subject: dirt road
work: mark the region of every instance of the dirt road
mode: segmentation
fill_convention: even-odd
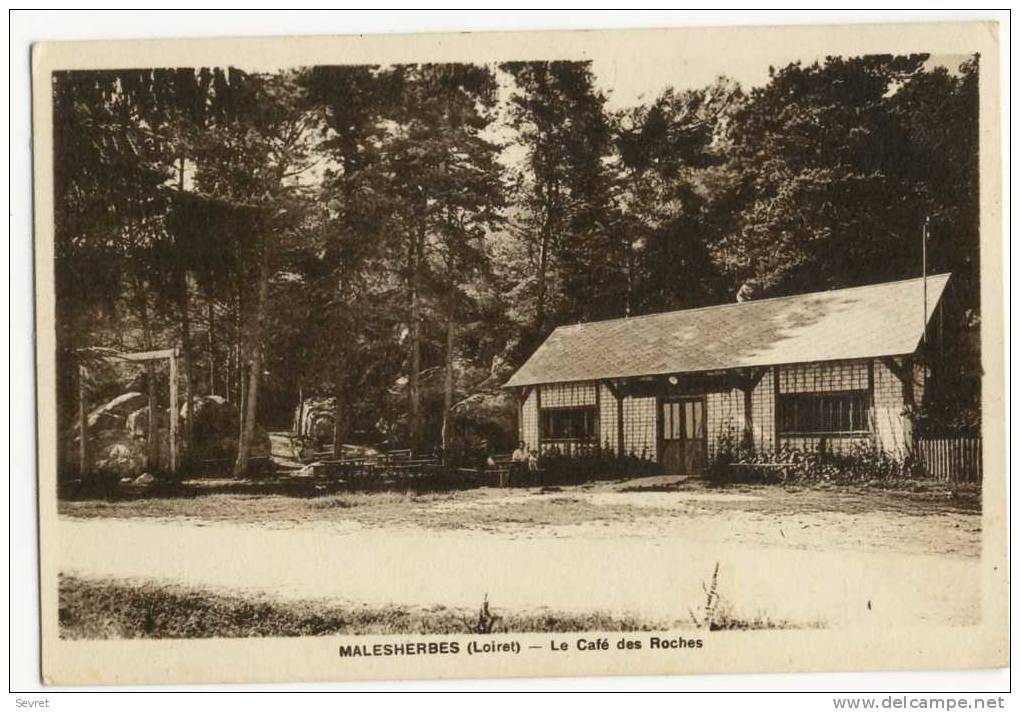
[[[491,529],[438,529],[415,526],[372,526],[350,520],[312,521],[272,526],[224,521],[140,518],[127,519],[62,517],[59,528],[62,572],[85,577],[116,579],[147,579],[229,591],[248,590],[291,599],[324,599],[367,605],[399,604],[477,607],[485,594],[497,609],[599,611],[633,614],[655,620],[684,620],[704,602],[703,588],[718,561],[721,599],[734,616],[797,625],[850,626],[972,623],[979,617],[979,560],[976,556],[866,547],[821,550],[787,543],[787,535],[740,537],[747,520],[718,513],[709,517],[648,517],[626,527],[595,520],[573,524]],[[924,518],[885,513],[894,529]],[[785,526],[757,515],[752,520],[759,530]],[[801,540],[811,534],[799,527]]]

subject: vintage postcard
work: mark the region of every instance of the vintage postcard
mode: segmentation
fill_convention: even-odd
[[[50,684],[122,684],[1004,667],[1008,662],[998,26],[991,22],[476,34],[82,42],[33,47],[43,679]]]

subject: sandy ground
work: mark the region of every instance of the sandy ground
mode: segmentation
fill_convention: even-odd
[[[850,626],[972,623],[979,617],[979,514],[925,507],[913,512],[886,493],[877,498],[849,499],[841,511],[824,505],[839,493],[786,493],[776,488],[742,491],[622,491],[618,488],[573,488],[553,493],[489,491],[397,503],[372,515],[371,509],[327,510],[328,516],[262,523],[216,519],[131,516],[89,516],[62,516],[59,527],[62,572],[86,578],[157,580],[228,591],[249,590],[289,599],[325,599],[351,604],[477,607],[485,594],[496,609],[602,611],[668,621],[683,620],[705,600],[703,589],[718,562],[721,600],[734,616],[797,625]]]

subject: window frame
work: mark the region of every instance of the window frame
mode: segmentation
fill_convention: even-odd
[[[872,432],[870,422],[872,405],[870,392],[866,388],[834,391],[811,391],[782,393],[778,393],[776,432],[779,437],[854,437],[867,436]],[[847,411],[848,422],[837,425],[847,424],[850,428],[831,428],[832,422],[825,423],[825,413],[819,413],[814,427],[804,427],[804,421],[796,415],[790,416],[787,410],[792,401],[813,401],[824,403],[826,400],[852,404]],[[858,423],[854,422],[854,404],[859,407]],[[842,420],[844,413],[841,406],[836,418]],[[787,429],[791,419],[795,421],[792,429]],[[854,429],[855,423],[861,427]],[[825,405],[819,405],[823,410]]]
[[[538,419],[538,434],[540,443],[565,443],[572,442],[597,443],[599,438],[599,416],[598,407],[594,404],[590,405],[543,407],[539,408]],[[591,429],[590,435],[572,435],[565,437],[554,437],[550,434],[553,429],[550,422],[552,417],[588,412]]]
[[[703,397],[693,397],[683,396],[679,397],[662,398],[660,402],[660,439],[664,442],[678,442],[701,441],[707,440],[707,402]],[[692,417],[688,418],[689,413]]]

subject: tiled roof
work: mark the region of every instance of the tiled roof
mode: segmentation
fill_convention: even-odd
[[[948,273],[927,277],[927,312],[922,323],[922,278],[858,287],[558,327],[507,383],[505,387],[772,365],[911,354],[918,348],[926,321],[931,317],[949,278]]]

